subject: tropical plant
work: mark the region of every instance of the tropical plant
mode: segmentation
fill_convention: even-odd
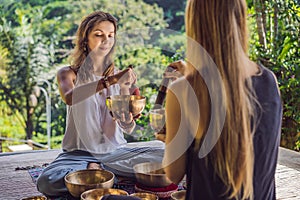
[[[32,7],[28,2],[20,2],[6,1],[1,5],[0,34],[1,60],[0,99],[10,109],[4,109],[6,117],[10,112],[16,115],[20,125],[26,132],[25,136],[20,130],[18,135],[13,135],[2,131],[2,136],[31,139],[34,132],[46,132],[45,126],[46,122],[45,109],[45,101],[43,96],[39,97],[39,104],[35,107],[37,97],[32,92],[37,83],[40,78],[48,79],[51,85],[55,73],[50,73],[54,62],[54,46],[58,43],[59,25],[55,19],[46,20],[45,15],[52,9],[46,9],[41,6]],[[52,109],[54,118],[57,114],[56,110]],[[53,105],[57,107],[56,100]],[[61,122],[57,121],[54,125]]]
[[[1,96],[1,100],[5,100],[13,112],[18,111],[22,114],[25,124],[22,125],[25,127],[28,139],[32,138],[33,127],[33,123],[32,119],[33,111],[30,100],[31,91],[35,83],[33,82],[32,78],[40,72],[41,67],[48,63],[46,52],[42,51],[44,44],[40,42],[40,38],[35,37],[27,18],[20,12],[18,12],[20,26],[17,28],[13,28],[9,22],[2,18],[1,25],[1,33],[2,44],[8,49],[10,53],[8,56],[10,60],[5,70],[6,72],[4,77],[1,77],[0,87],[2,92]],[[39,44],[35,46],[33,45],[35,41]]]
[[[261,0],[249,0],[249,10],[251,15],[249,19],[251,30],[251,45],[250,54],[253,60],[256,60],[273,71],[276,75],[279,85],[283,102],[283,113],[282,134],[281,145],[295,150],[296,141],[299,146],[300,130],[300,75],[300,59],[299,61],[300,53],[300,8],[294,0],[273,0],[269,1]]]

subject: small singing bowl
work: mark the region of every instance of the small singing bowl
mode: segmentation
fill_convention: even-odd
[[[75,197],[80,197],[81,194],[86,191],[91,189],[100,188],[110,188],[112,187],[114,183],[114,179],[115,175],[111,172],[106,170],[96,169],[88,169],[84,170],[81,170],[67,174],[64,178],[66,186],[71,195]]]
[[[134,169],[136,180],[137,178],[137,182],[145,186],[150,187],[164,187],[168,186],[173,183],[167,178],[167,177],[162,167],[162,165],[161,163],[157,163],[145,162],[147,163],[142,163],[134,165],[133,169]]]
[[[100,188],[96,189],[93,189],[86,191],[81,194],[81,200],[101,200],[101,198],[105,195],[119,195],[128,196],[128,194],[125,190],[117,189],[109,189]]]
[[[46,200],[48,199],[44,196],[33,196],[31,197],[27,197],[20,199],[23,200]]]
[[[132,196],[137,197],[143,200],[157,200],[159,199],[157,195],[151,193],[141,192],[137,192],[139,193],[134,193],[129,196]]]
[[[106,98],[106,105],[109,110],[114,114],[116,115],[120,115],[123,113],[132,113],[133,116],[137,116],[139,114],[144,110],[146,103],[146,99],[144,96],[136,95],[113,95]]]
[[[159,108],[161,109],[156,109],[150,110],[149,115],[150,121],[150,125],[154,131],[159,132],[164,128],[165,122],[165,109],[163,108]]]
[[[186,190],[182,190],[174,192],[171,194],[171,199],[174,200],[185,200],[186,192]]]

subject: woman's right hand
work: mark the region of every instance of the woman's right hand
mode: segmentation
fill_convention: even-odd
[[[119,84],[121,88],[127,88],[129,89],[132,85],[136,83],[136,76],[132,69],[130,68],[126,68],[128,69],[125,69],[116,74],[115,73],[116,80],[117,78],[117,83]]]

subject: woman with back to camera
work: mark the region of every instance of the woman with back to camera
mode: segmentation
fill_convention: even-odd
[[[130,134],[136,125],[132,114],[112,117],[105,103],[107,97],[113,95],[120,95],[139,94],[139,89],[133,86],[136,81],[136,77],[131,68],[120,71],[114,65],[112,56],[116,43],[117,21],[111,14],[100,11],[95,11],[83,19],[77,31],[75,48],[72,58],[71,66],[60,69],[57,74],[57,79],[60,93],[63,100],[67,105],[67,112],[66,129],[62,144],[62,152],[43,172],[38,178],[37,185],[39,191],[48,196],[61,196],[67,194],[68,191],[64,183],[64,176],[71,172],[83,169],[102,168],[108,169],[117,175],[126,176],[134,176],[132,166],[140,162],[153,161],[161,162],[163,153],[163,143],[141,143],[128,145],[124,137],[123,132]]]
[[[245,0],[188,0],[186,10],[185,20],[186,32],[188,38],[187,45],[187,63],[180,61],[169,64],[185,75],[173,82],[169,88],[166,99],[166,147],[163,161],[166,173],[170,180],[176,183],[180,182],[186,174],[187,190],[186,199],[191,200],[251,199],[262,200],[275,200],[275,172],[280,139],[282,109],[281,100],[276,78],[272,72],[263,66],[250,61],[247,55],[248,36],[246,29],[247,8]],[[216,84],[217,73],[212,73],[215,66],[221,78],[221,85]],[[205,56],[201,49],[205,49],[210,58]],[[214,111],[212,105],[218,107]],[[212,122],[216,127],[211,126]]]

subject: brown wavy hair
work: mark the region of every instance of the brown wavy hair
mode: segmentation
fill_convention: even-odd
[[[219,140],[205,159],[213,165],[215,171],[227,188],[226,193],[230,198],[243,199],[253,198],[253,177],[254,159],[251,124],[252,119],[255,119],[255,104],[257,101],[254,95],[251,80],[246,74],[246,68],[250,66],[247,54],[248,42],[247,26],[246,17],[247,6],[245,0],[188,0],[186,10],[185,22],[187,36],[202,46],[213,60],[221,76],[224,85],[226,118]],[[208,89],[203,79],[199,75],[195,75],[191,82],[198,97],[201,114],[200,127],[197,133],[195,150],[199,151],[200,145],[206,133],[210,119],[210,102]],[[188,51],[194,51],[188,41],[187,47]],[[187,64],[189,69],[193,68],[191,64]],[[197,69],[192,73],[196,74]]]
[[[90,32],[91,32],[95,25],[99,24],[100,22],[107,21],[111,22],[114,26],[115,30],[115,36],[117,31],[117,19],[110,14],[105,12],[99,11],[95,11],[84,18],[78,28],[76,34],[75,47],[73,52],[71,56],[71,68],[75,70],[81,72],[77,74],[77,79],[84,82],[90,80],[91,80],[91,75],[94,71],[92,61],[88,55],[89,53],[89,49],[87,44],[88,42],[88,36]],[[116,40],[111,50],[106,57],[104,61],[104,66],[108,67],[107,68],[103,75],[106,76],[114,72],[114,66],[112,56],[115,48]]]

